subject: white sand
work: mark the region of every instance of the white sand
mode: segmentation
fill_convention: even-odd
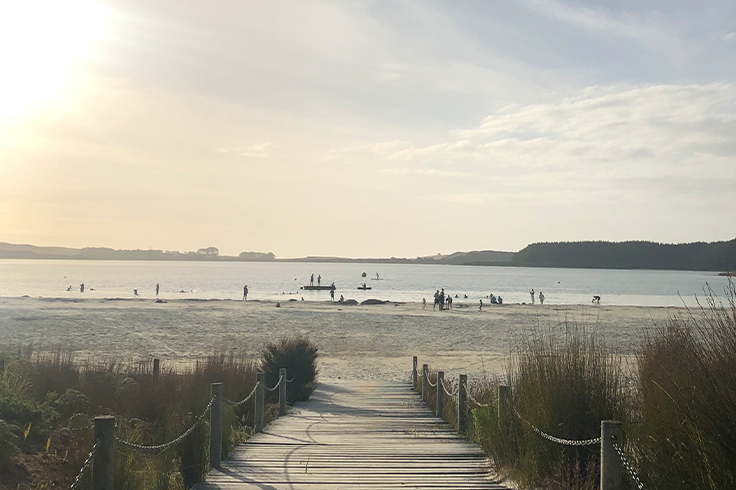
[[[461,372],[474,376],[502,373],[509,353],[517,342],[535,328],[552,328],[564,335],[565,323],[597,331],[626,355],[634,352],[650,329],[670,316],[682,313],[683,309],[596,305],[542,306],[519,305],[487,306],[480,313],[476,305],[460,306],[450,312],[432,311],[430,305],[423,311],[420,304],[390,304],[366,306],[341,306],[329,303],[303,302],[282,302],[280,309],[270,302],[208,301],[171,301],[161,305],[149,300],[62,300],[19,298],[0,300],[0,350],[17,350],[23,345],[42,351],[61,347],[76,351],[78,357],[126,361],[158,357],[164,362],[184,363],[216,351],[242,350],[256,357],[264,345],[285,335],[301,333],[317,344],[320,350],[320,378],[395,380],[409,379],[412,355],[419,355],[419,364],[428,363],[432,369],[444,369],[449,379]]]

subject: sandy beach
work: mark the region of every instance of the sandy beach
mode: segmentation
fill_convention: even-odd
[[[577,325],[598,333],[624,354],[633,353],[651,329],[669,317],[684,312],[682,308],[664,308],[594,305],[520,305],[486,306],[480,313],[476,304],[459,304],[451,311],[432,311],[430,304],[424,311],[419,303],[389,303],[377,305],[352,306],[326,302],[282,302],[278,309],[275,302],[209,301],[180,300],[157,303],[151,300],[69,300],[34,298],[2,298],[0,302],[0,349],[17,351],[24,346],[40,352],[62,348],[75,351],[77,359],[133,361],[153,357],[161,358],[163,363],[184,364],[213,352],[238,349],[256,357],[264,345],[285,335],[302,334],[320,346],[320,378],[408,380],[412,355],[418,355],[420,363],[429,363],[431,368],[444,369],[452,379],[461,371],[473,376],[500,374],[514,345],[536,328],[564,330],[567,325]]]

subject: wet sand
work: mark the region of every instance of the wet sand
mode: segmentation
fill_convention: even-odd
[[[184,364],[217,351],[241,350],[256,358],[265,344],[286,335],[303,334],[319,346],[321,357],[319,365],[321,378],[408,380],[413,354],[433,369],[444,369],[452,379],[461,371],[473,376],[502,374],[513,346],[536,329],[553,329],[562,333],[571,325],[582,326],[601,335],[624,354],[634,353],[648,331],[671,316],[683,313],[684,309],[599,305],[520,305],[486,306],[479,313],[477,304],[456,303],[452,311],[432,311],[430,304],[424,311],[419,303],[390,303],[378,305],[350,306],[327,302],[282,302],[278,309],[275,302],[178,300],[160,304],[150,300],[68,300],[33,298],[0,298],[0,350],[18,350],[24,345],[41,352],[61,348],[75,351],[77,359],[132,361],[154,357],[161,358],[163,363]]]

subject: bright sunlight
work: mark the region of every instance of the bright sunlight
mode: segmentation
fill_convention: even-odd
[[[76,66],[83,60],[92,54],[95,44],[106,34],[109,16],[107,9],[88,0],[24,0],[16,2],[0,2],[0,64],[2,75],[0,79],[0,119],[23,115],[41,105],[52,101],[61,95],[71,82]]]

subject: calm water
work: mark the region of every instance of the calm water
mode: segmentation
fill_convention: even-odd
[[[164,299],[242,299],[243,285],[249,286],[249,300],[283,300],[290,298],[318,301],[329,300],[329,291],[300,291],[299,286],[309,284],[309,274],[322,275],[322,285],[336,284],[336,295],[359,300],[370,298],[397,301],[420,301],[425,297],[431,304],[434,290],[442,288],[453,295],[458,294],[461,302],[476,302],[491,293],[502,296],[506,303],[530,302],[529,290],[543,291],[548,304],[572,304],[589,303],[594,294],[602,296],[602,304],[653,306],[695,305],[695,295],[702,296],[707,282],[719,296],[723,294],[728,279],[706,272],[574,269],[384,264],[260,263],[227,262],[223,263],[191,262],[39,260],[0,260],[0,297],[103,298],[134,298],[133,290],[137,288],[141,298],[155,298],[155,284],[160,283],[160,297]],[[357,286],[364,282],[373,289],[368,291],[358,291]],[[85,283],[85,292],[80,294],[79,283]],[[378,272],[381,280],[373,280]]]

